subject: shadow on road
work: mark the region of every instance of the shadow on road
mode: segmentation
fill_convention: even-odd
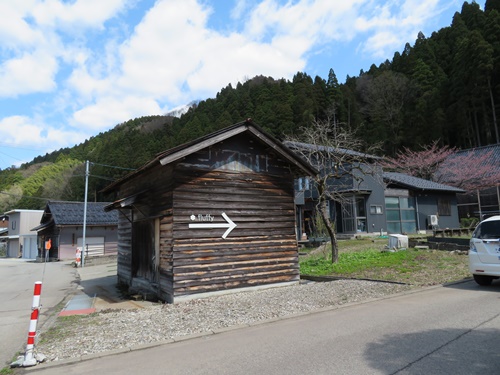
[[[126,299],[124,295],[120,291],[118,287],[116,275],[110,276],[100,277],[88,280],[80,280],[80,286],[83,293],[92,298],[97,296],[110,302],[116,302],[121,301]]]
[[[444,285],[445,288],[449,288],[461,290],[468,290],[472,291],[475,290],[483,292],[485,292],[500,293],[500,279],[496,280],[494,280],[492,284],[489,286],[481,286],[476,283],[472,280],[467,281],[459,283],[450,284],[448,285]]]
[[[370,343],[364,353],[372,368],[379,370],[385,374],[498,374],[500,370],[500,353],[498,349],[500,342],[500,329],[479,329],[470,330],[451,329],[435,330],[398,335],[386,335],[382,341]]]

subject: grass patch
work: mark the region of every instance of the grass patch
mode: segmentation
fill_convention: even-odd
[[[300,272],[305,275],[342,277],[379,280],[399,282],[420,286],[436,285],[460,280],[470,277],[467,256],[439,250],[421,250],[411,249],[394,252],[385,252],[381,251],[387,240],[383,241],[366,239],[339,242],[339,258],[338,263],[332,265],[330,252],[328,248],[319,253],[312,253],[300,260]]]
[[[62,339],[69,337],[73,335],[73,330],[81,324],[89,324],[84,322],[89,320],[89,317],[94,314],[90,314],[88,315],[75,315],[63,316],[57,317],[56,323],[50,327],[47,331],[41,333],[39,343],[41,344],[49,342],[55,342]]]
[[[324,275],[333,274],[347,276],[354,274],[358,274],[372,268],[393,268],[398,269],[402,272],[408,272],[413,268],[419,266],[415,259],[417,255],[416,252],[404,251],[396,252],[392,253],[388,252],[382,252],[375,250],[362,251],[339,254],[339,258],[338,263],[333,264],[330,259],[319,256],[312,257],[301,262],[300,267],[301,273],[315,275]]]

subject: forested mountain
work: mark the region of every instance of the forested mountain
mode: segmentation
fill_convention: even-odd
[[[152,116],[130,120],[94,137],[75,147],[62,149],[39,157],[21,167],[0,171],[0,212],[15,208],[43,208],[47,199],[84,200],[84,160],[93,162],[89,182],[89,200],[107,200],[98,193],[106,184],[127,172],[127,168],[137,168],[153,158],[155,154],[187,141],[248,118],[252,119],[267,131],[279,138],[295,133],[315,119],[326,120],[355,131],[360,139],[368,143],[382,143],[384,155],[392,156],[403,147],[417,149],[437,139],[443,145],[460,148],[470,148],[499,142],[498,119],[500,104],[500,0],[487,0],[483,11],[476,2],[463,4],[461,11],[455,14],[449,27],[443,28],[427,37],[420,33],[412,46],[408,42],[403,51],[395,53],[392,59],[361,73],[356,77],[347,77],[344,84],[339,82],[332,67],[326,78],[298,72],[291,81],[260,76],[236,85],[223,88],[215,97],[200,102],[179,118],[168,116]]]

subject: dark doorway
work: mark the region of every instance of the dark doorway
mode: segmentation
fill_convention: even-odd
[[[153,220],[144,220],[144,221],[133,222],[132,245],[132,277],[142,277],[148,280],[153,280],[154,275],[153,270],[154,243],[155,235],[155,228]]]

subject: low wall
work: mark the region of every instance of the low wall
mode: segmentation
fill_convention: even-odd
[[[88,266],[106,264],[110,264],[112,263],[117,264],[117,255],[104,255],[102,256],[90,256],[85,258],[84,262],[84,266]]]
[[[470,240],[462,238],[442,237],[427,237],[427,241],[420,241],[410,240],[410,247],[414,247],[419,245],[423,245],[427,246],[431,249],[446,250],[450,251],[454,250],[469,251],[469,244]]]
[[[434,237],[440,237],[447,238],[455,236],[470,236],[474,230],[474,228],[447,228],[443,229],[437,229],[433,230]]]

